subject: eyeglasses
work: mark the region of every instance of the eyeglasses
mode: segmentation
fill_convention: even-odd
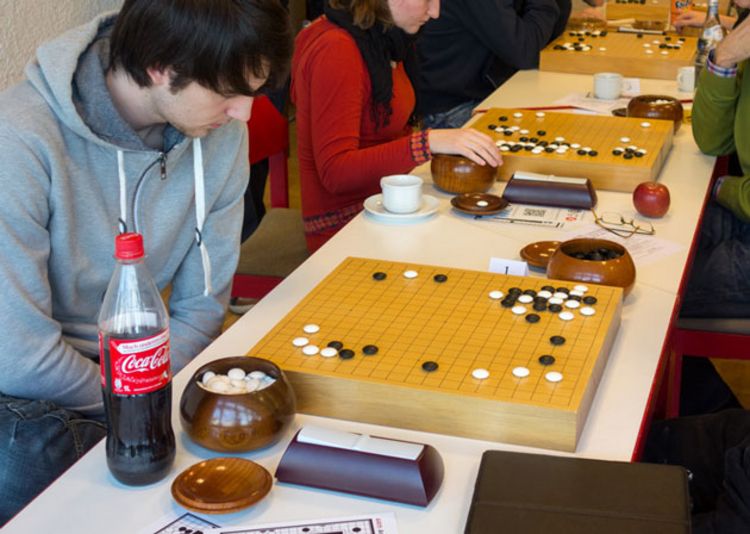
[[[600,216],[592,209],[592,213],[594,217],[595,224],[608,231],[622,238],[628,238],[635,234],[648,235],[655,235],[655,230],[650,222],[632,218],[627,219],[618,213],[609,212],[605,212]]]

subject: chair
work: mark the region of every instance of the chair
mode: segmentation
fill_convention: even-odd
[[[693,318],[677,317],[672,332],[669,346],[670,356],[667,378],[666,418],[679,416],[680,408],[681,379],[683,358],[686,354],[692,356],[722,359],[750,360],[750,318]],[[717,159],[713,174],[712,184],[717,177],[727,174],[730,163],[728,156]],[[699,236],[696,236],[690,255],[692,261]],[[686,272],[681,293],[685,290],[684,286],[688,278]]]
[[[252,164],[267,158],[269,163],[270,208],[253,234],[241,244],[238,268],[233,280],[232,298],[259,299],[266,295],[309,256],[305,240],[301,214],[299,210],[289,208],[287,159],[289,150],[288,121],[273,105],[267,97],[263,96],[254,100],[251,118],[248,122],[250,137],[249,159]]]

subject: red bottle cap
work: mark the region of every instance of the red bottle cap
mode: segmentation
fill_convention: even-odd
[[[115,258],[119,260],[130,260],[142,258],[144,255],[144,248],[142,234],[131,232],[118,235],[115,240]]]

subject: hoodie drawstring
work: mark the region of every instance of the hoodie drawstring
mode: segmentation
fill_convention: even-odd
[[[208,296],[212,292],[211,279],[211,266],[209,254],[202,237],[203,226],[205,219],[205,189],[202,150],[200,139],[194,137],[193,142],[194,170],[194,181],[196,222],[195,235],[196,245],[199,247],[204,275],[204,296]],[[127,188],[123,152],[118,149],[117,154],[120,206],[120,214],[118,225],[120,233],[127,232]]]

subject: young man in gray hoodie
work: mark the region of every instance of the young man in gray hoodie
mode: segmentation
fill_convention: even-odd
[[[0,94],[0,306],[3,318],[0,351],[0,526],[105,434],[97,341],[97,314],[114,265],[113,244],[116,233],[134,230],[144,235],[146,263],[159,288],[172,287],[169,301],[172,369],[177,372],[219,334],[238,257],[243,195],[248,181],[248,138],[246,128],[254,93],[285,78],[292,45],[286,12],[276,0],[126,0],[119,14],[104,15],[41,46],[26,70],[26,81]]]

